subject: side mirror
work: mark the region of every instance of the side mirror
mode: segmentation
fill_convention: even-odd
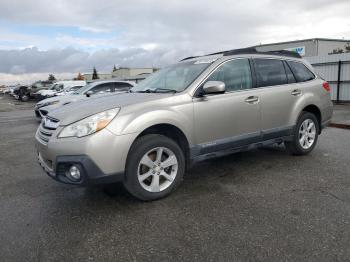
[[[220,81],[209,81],[204,84],[203,89],[204,94],[215,94],[224,93],[225,91],[225,83]]]
[[[89,90],[91,91],[87,91],[86,94],[86,96],[89,97],[93,94],[93,91]]]

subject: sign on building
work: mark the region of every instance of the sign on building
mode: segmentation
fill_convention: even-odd
[[[301,55],[301,56],[305,56],[305,46],[300,46],[302,47],[287,48],[284,50],[296,52],[297,53]]]

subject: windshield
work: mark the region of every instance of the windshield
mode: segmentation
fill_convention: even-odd
[[[58,86],[60,84],[55,84],[51,85],[48,89],[49,90],[55,90]]]
[[[80,95],[85,93],[85,92],[89,90],[94,86],[95,86],[96,83],[92,83],[88,84],[77,90],[72,94],[75,94]]]
[[[210,62],[189,61],[180,63],[164,68],[150,76],[131,89],[131,92],[168,92],[166,91],[175,92],[180,92],[186,89],[206,68],[210,65],[212,61]]]

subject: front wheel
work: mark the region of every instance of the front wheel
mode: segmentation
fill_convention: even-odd
[[[168,195],[172,191],[181,183],[185,170],[185,159],[183,151],[175,141],[162,135],[150,134],[152,135],[146,135],[136,140],[129,152],[126,169],[126,174],[124,184],[126,188],[132,195],[141,200],[146,201],[154,200],[162,198]]]
[[[319,129],[319,124],[317,119],[315,115],[311,113],[307,112],[303,112],[299,118],[296,126],[294,132],[293,140],[285,142],[286,149],[292,154],[297,155],[305,155],[311,152],[314,148],[316,144],[318,139]]]

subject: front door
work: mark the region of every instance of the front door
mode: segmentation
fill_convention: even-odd
[[[226,62],[219,66],[209,77],[205,82],[210,81],[220,81],[225,82],[226,92],[222,94],[205,95],[204,97],[193,98],[194,106],[194,113],[195,135],[198,150],[198,154],[204,154],[242,146],[260,141],[260,99],[256,94],[256,89],[252,89],[252,81],[250,64],[248,59],[234,59]]]

